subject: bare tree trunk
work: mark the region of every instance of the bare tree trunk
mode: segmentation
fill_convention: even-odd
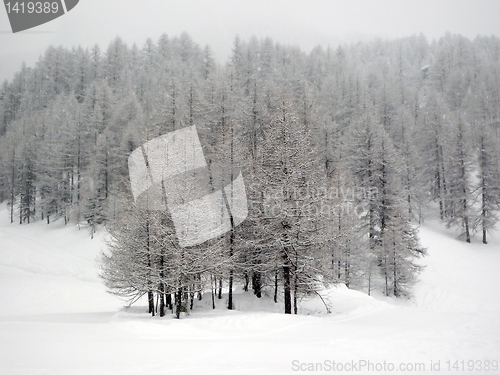
[[[166,304],[168,309],[172,311],[173,309],[172,298],[171,293],[167,293],[166,296]]]
[[[201,275],[199,275],[201,274],[197,275],[197,279],[199,283],[198,288],[199,288],[199,292],[197,293],[197,297],[199,301],[201,301],[203,297],[202,290],[203,285],[202,287]]]
[[[396,245],[394,242],[393,264],[393,292],[395,297],[399,297],[399,291],[397,279],[396,259]]]
[[[291,283],[290,274],[291,262],[289,256],[290,253],[289,248],[290,241],[289,236],[287,231],[291,228],[288,222],[283,222],[282,224],[284,231],[282,235],[283,247],[282,260],[283,258],[283,278],[284,294],[284,298],[285,314],[291,314],[292,307],[291,298]]]
[[[293,298],[294,314],[296,315],[298,311],[297,302],[298,286],[298,282],[296,272],[294,274],[294,294]]]
[[[278,270],[275,271],[274,289],[274,302],[277,303],[278,287]]]
[[[464,217],[465,232],[466,236],[466,241],[467,243],[471,243],[470,229],[469,226],[469,219],[467,213],[466,213]],[[467,208],[467,202],[465,199],[463,203],[464,205],[464,210],[468,209]]]
[[[10,219],[11,225],[14,221],[14,212],[15,192],[15,149],[13,149],[12,158],[12,167],[11,184],[10,205]]]
[[[151,315],[154,316],[155,316],[154,297],[153,293],[152,291],[148,291],[148,297],[149,313],[153,314]]]
[[[164,285],[161,281],[159,288],[160,289],[159,298],[160,298],[159,305],[159,310],[160,317],[166,316],[165,315],[165,296],[164,289]]]
[[[215,286],[216,280],[212,280],[212,275],[210,275],[211,280],[211,294],[212,304],[212,308],[215,309],[215,294],[216,284]]]
[[[150,247],[150,237],[149,218],[148,216],[146,225],[147,241],[147,247],[148,253],[147,252],[148,267],[150,273],[151,268]],[[153,293],[150,289],[148,293],[149,313],[151,313],[153,317],[155,315],[154,308],[154,298]],[[151,280],[149,278],[148,282],[148,286],[152,285],[151,284]]]
[[[163,250],[162,248],[162,253],[160,257],[160,280],[159,287],[160,307],[160,317],[166,316],[165,315],[165,285],[163,279],[164,281],[164,257]]]
[[[350,252],[349,243],[347,243],[346,246],[346,257],[344,270],[345,274],[345,284],[347,288],[349,288],[350,282]]]
[[[481,210],[482,231],[483,237],[482,235],[482,240],[483,244],[487,244],[487,236],[486,217],[487,213],[486,206],[486,193],[487,189],[485,179],[486,161],[484,149],[484,135],[481,138],[481,193],[482,197],[481,204],[482,205]]]
[[[290,266],[286,264],[283,267],[283,274],[284,294],[284,298],[285,314],[291,314],[291,296],[290,275]]]
[[[179,287],[176,293],[175,303],[176,305],[176,318],[180,320],[180,316],[182,304],[182,289]]]
[[[465,157],[463,152],[461,149],[461,175],[463,183],[463,195],[464,197],[462,203],[464,212],[463,221],[465,228],[466,242],[469,243],[471,242],[470,232],[469,225],[468,209],[467,198],[467,188],[466,184],[467,178],[464,159]]]
[[[245,281],[243,289],[246,292],[248,292],[249,280],[249,276],[247,271],[244,272],[244,277]]]
[[[257,298],[261,298],[261,287],[262,289],[261,280],[261,276],[260,272],[256,271],[254,271],[252,275],[252,286],[254,293],[255,296],[257,296]]]
[[[233,303],[233,271],[231,268],[229,272],[228,293],[228,304],[227,308],[230,310],[232,310],[234,308]]]
[[[222,299],[222,275],[219,279],[218,292],[218,299]]]

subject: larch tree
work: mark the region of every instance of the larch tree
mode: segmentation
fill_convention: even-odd
[[[480,210],[476,222],[482,233],[482,242],[487,245],[487,234],[493,230],[499,219],[498,214],[500,210],[500,164],[499,160],[500,154],[500,144],[499,140],[491,129],[483,126],[480,131],[478,142],[479,151],[478,156],[479,171],[478,176],[478,187],[480,195]]]
[[[462,234],[466,242],[470,243],[472,234],[473,226],[472,218],[474,217],[473,208],[474,199],[472,193],[473,189],[471,172],[473,159],[472,160],[471,139],[472,139],[468,133],[466,126],[460,115],[455,117],[455,125],[452,130],[451,137],[449,140],[449,154],[447,170],[448,189],[447,190],[447,200],[449,203],[446,218],[448,226],[460,226],[462,230]]]
[[[153,212],[145,210],[141,210],[132,205],[118,218],[108,224],[107,228],[112,238],[108,242],[108,249],[103,252],[101,258],[101,277],[110,292],[125,299],[130,305],[147,293],[148,299],[149,311],[154,317],[155,311],[153,290],[158,279],[155,277],[152,227],[153,223]]]
[[[408,203],[400,176],[401,165],[398,161],[399,156],[383,126],[369,116],[355,124],[351,137],[351,167],[354,173],[357,188],[366,192],[366,210],[360,215],[364,224],[362,228],[368,240],[367,257],[368,261],[366,273],[368,284],[368,293],[375,288],[379,288],[387,295],[404,296],[409,294],[409,288],[414,281],[419,268],[412,260],[425,253],[418,241],[415,230],[412,226],[409,216]]]
[[[261,219],[264,235],[273,238],[271,248],[276,253],[282,277],[285,314],[292,314],[292,294],[293,290],[295,312],[296,314],[296,300],[299,289],[303,292],[314,290],[315,286],[316,267],[314,251],[322,239],[321,233],[322,229],[321,219],[322,215],[318,210],[320,199],[315,193],[318,186],[322,186],[321,181],[321,162],[316,150],[313,146],[310,131],[301,124],[295,112],[293,103],[284,94],[276,99],[273,119],[266,129],[266,138],[262,141],[257,176],[263,190],[269,192],[270,199],[264,203],[264,211]]]

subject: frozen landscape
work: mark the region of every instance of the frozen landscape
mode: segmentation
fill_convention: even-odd
[[[107,293],[100,279],[97,259],[103,246],[104,230],[100,229],[94,239],[90,239],[88,228],[79,229],[73,224],[65,226],[61,220],[49,226],[40,221],[29,225],[10,224],[6,206],[2,204],[0,215],[0,374],[7,374],[208,374],[291,374],[312,368],[332,372],[332,366],[353,366],[352,373],[387,373],[377,367],[394,365],[394,370],[425,374],[435,373],[439,364],[441,372],[458,372],[452,366],[465,366],[463,374],[496,373],[479,368],[500,359],[500,234],[494,232],[488,245],[483,245],[478,238],[467,244],[456,239],[454,231],[446,229],[443,224],[429,220],[420,229],[421,242],[429,254],[418,262],[426,266],[414,288],[414,298],[408,301],[380,296],[371,296],[339,286],[323,293],[333,312],[327,315],[320,300],[301,300],[298,316],[282,314],[282,303],[275,305],[270,298],[257,298],[238,289],[235,295],[235,310],[228,311],[221,300],[213,311],[209,295],[197,304],[192,314],[177,321],[174,316],[152,317],[147,313],[147,301],[141,301],[130,308],[124,308],[123,302]],[[468,361],[474,360],[473,371],[468,371]]]
[[[295,0],[244,0],[140,1],[56,0],[49,2],[5,2],[6,13],[0,12],[0,353],[0,375],[259,374],[333,373],[338,374],[500,374],[500,2],[443,0]]]

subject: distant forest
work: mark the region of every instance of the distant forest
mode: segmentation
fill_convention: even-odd
[[[463,241],[471,242],[477,233],[485,245],[498,220],[500,205],[500,38],[490,37],[467,38],[449,34],[431,43],[422,35],[389,41],[383,40],[325,48],[318,45],[310,53],[266,39],[234,40],[231,58],[224,64],[215,61],[209,46],[200,47],[186,33],[178,37],[161,36],[156,42],[149,38],[143,46],[128,46],[118,37],[103,51],[98,45],[90,49],[49,47],[33,68],[23,65],[11,81],[2,83],[0,90],[0,202],[7,202],[11,222],[24,225],[40,219],[49,224],[59,219],[77,224],[93,233],[104,226],[112,237],[102,258],[102,276],[110,291],[133,302],[147,293],[152,314],[156,293],[161,316],[168,307],[178,315],[192,307],[194,299],[211,290],[214,305],[224,289],[228,292],[227,307],[233,309],[232,292],[236,282],[259,297],[264,294],[283,303],[285,313],[298,312],[297,299],[318,293],[324,286],[339,282],[371,294],[374,290],[388,296],[409,297],[419,269],[415,259],[426,254],[418,239],[418,225],[428,217],[439,218],[455,229]],[[147,141],[167,133],[195,124],[208,164],[235,167],[243,172],[250,214],[245,222],[221,237],[196,246],[180,248],[168,212],[144,211],[133,205],[127,162],[130,153]]]

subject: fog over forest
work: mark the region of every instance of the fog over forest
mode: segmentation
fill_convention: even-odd
[[[468,38],[451,33],[431,42],[422,35],[399,39],[347,44],[333,48],[315,47],[310,53],[264,38],[234,39],[230,60],[225,65],[215,61],[210,46],[200,46],[186,33],[179,36],[162,36],[141,46],[129,46],[118,37],[105,48],[49,47],[33,68],[22,65],[14,77],[0,87],[0,202],[7,202],[12,225],[28,225],[35,221],[73,223],[92,234],[107,229],[112,237],[101,260],[102,278],[110,291],[132,302],[148,294],[150,313],[155,314],[155,299],[163,316],[169,307],[179,316],[207,289],[215,299],[228,287],[228,309],[232,309],[232,289],[237,283],[260,298],[264,293],[284,303],[285,313],[297,313],[297,300],[336,282],[369,294],[375,290],[387,296],[410,298],[420,268],[415,260],[427,254],[418,237],[418,227],[427,219],[437,217],[455,230],[458,238],[467,243],[476,239],[486,244],[500,214],[500,38],[491,37]],[[220,189],[217,180],[232,181],[240,170],[246,189],[248,218],[219,237],[191,246],[180,246],[170,211],[147,211],[134,204],[128,165],[129,154],[150,140],[195,125],[211,177],[211,190]]]

